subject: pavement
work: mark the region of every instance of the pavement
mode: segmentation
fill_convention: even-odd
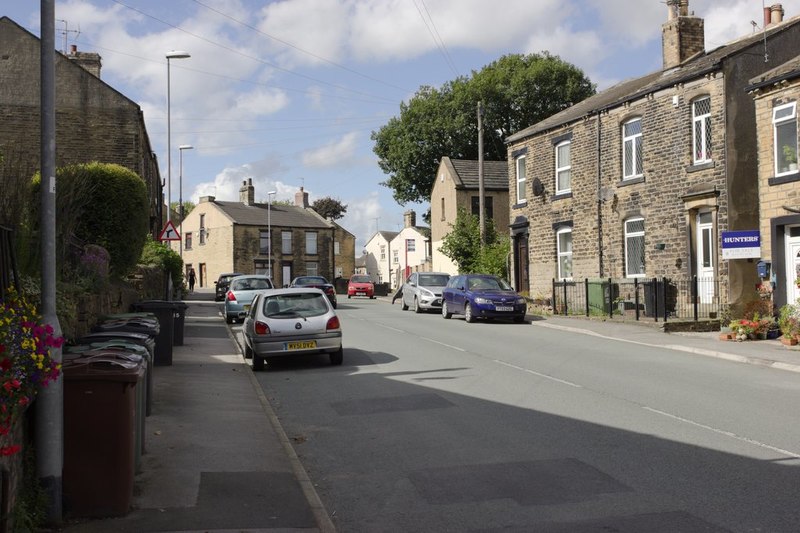
[[[123,517],[99,519],[71,518],[65,509],[65,523],[60,531],[89,532],[335,532],[335,527],[256,378],[220,313],[220,304],[213,301],[213,289],[200,289],[188,295],[183,346],[174,346],[172,365],[154,367],[152,415],[146,417],[145,446],[140,472],[136,476],[131,511]],[[665,333],[651,324],[627,323],[568,317],[533,317],[529,326],[552,328],[665,349],[791,372],[800,372],[800,348],[784,346],[777,340],[735,342],[719,340],[719,333]],[[391,297],[377,297],[390,305]]]

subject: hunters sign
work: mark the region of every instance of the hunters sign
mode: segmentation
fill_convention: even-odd
[[[760,239],[760,232],[757,230],[748,230],[744,231],[722,231],[722,259],[738,259],[761,258]]]

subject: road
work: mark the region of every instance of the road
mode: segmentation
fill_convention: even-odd
[[[329,366],[324,356],[282,361],[257,377],[337,528],[342,532],[481,531],[782,532],[797,531],[800,523],[800,378],[795,374],[546,328],[536,324],[488,323],[466,324],[463,319],[444,320],[439,314],[417,315],[377,300],[340,300],[338,312],[344,329],[345,359],[343,367]]]

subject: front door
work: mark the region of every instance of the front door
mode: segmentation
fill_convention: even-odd
[[[696,269],[698,280],[698,294],[700,303],[712,303],[715,295],[715,276],[714,253],[715,248],[714,243],[712,212],[702,212],[697,214],[696,229],[696,252],[697,262]]]
[[[516,290],[519,292],[529,292],[529,279],[528,236],[525,232],[515,236],[514,241],[514,270]]]
[[[795,226],[791,227],[787,227],[785,231],[785,237],[786,277],[785,282],[787,303],[795,303],[800,296],[800,290],[797,286],[797,279],[800,278],[800,226]]]

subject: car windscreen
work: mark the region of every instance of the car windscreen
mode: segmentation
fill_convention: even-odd
[[[427,274],[419,274],[419,281],[418,285],[422,286],[439,287],[445,286],[449,280],[449,276],[445,275]]]
[[[269,318],[290,318],[319,316],[328,312],[328,305],[324,295],[317,293],[299,293],[297,294],[287,294],[271,295],[264,298],[263,311],[264,315]]]
[[[272,286],[268,279],[261,278],[245,278],[232,281],[231,286],[231,290],[236,291],[244,291],[270,289]]]
[[[353,276],[351,279],[352,282],[359,283],[370,283],[372,279],[368,276]]]

